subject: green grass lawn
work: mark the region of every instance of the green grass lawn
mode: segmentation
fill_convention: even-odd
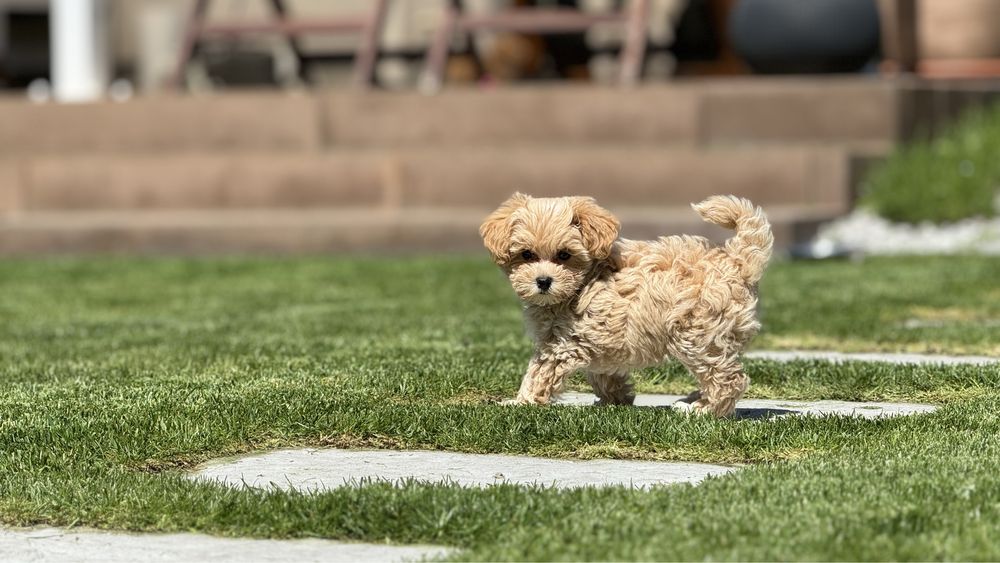
[[[309,537],[440,544],[464,548],[462,559],[1000,559],[1000,367],[899,367],[859,364],[749,362],[751,396],[796,399],[911,400],[942,404],[934,414],[872,422],[844,417],[765,420],[716,420],[649,408],[502,407],[494,402],[513,395],[530,352],[516,300],[502,276],[483,258],[155,260],[102,258],[3,262],[0,274],[0,522],[153,531],[193,530],[230,536]],[[774,264],[762,286],[764,330],[755,348],[818,348],[1000,354],[1000,260],[974,257],[877,259],[853,263]],[[505,486],[473,491],[445,485],[369,485],[319,494],[234,490],[181,477],[193,464],[221,455],[292,445],[422,448],[571,457],[620,457],[748,464],[741,471],[694,486],[679,485],[642,492],[620,489],[557,491]],[[671,365],[639,373],[641,390],[686,393],[694,384],[682,371]]]

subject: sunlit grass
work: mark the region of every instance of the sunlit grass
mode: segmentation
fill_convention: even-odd
[[[664,409],[499,406],[495,401],[513,395],[529,353],[516,300],[502,278],[486,260],[458,258],[337,260],[319,259],[192,260],[82,259],[6,262],[0,272],[0,522],[155,531],[195,530],[231,536],[314,537],[445,544],[465,548],[461,559],[996,559],[1000,487],[997,483],[1000,377],[999,367],[747,362],[752,396],[773,398],[924,401],[943,405],[933,414],[876,421],[840,417],[734,420],[688,417]],[[863,263],[775,264],[761,288],[765,330],[756,347],[848,342],[867,349],[914,349],[990,353],[1000,338],[1000,326],[974,322],[954,311],[975,311],[975,320],[1000,316],[995,295],[1000,266],[989,258],[877,259]],[[622,489],[557,491],[504,486],[481,490],[413,483],[401,488],[373,485],[313,495],[276,491],[234,490],[182,478],[190,466],[215,457],[294,445],[436,449],[584,458],[611,457],[746,464],[740,472],[703,483],[639,492]],[[675,365],[639,372],[639,386],[647,391],[688,392],[694,382]],[[913,329],[910,317],[946,321]]]

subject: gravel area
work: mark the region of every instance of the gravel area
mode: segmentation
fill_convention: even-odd
[[[988,219],[969,219],[946,225],[927,223],[916,225],[893,223],[866,210],[857,210],[848,215],[823,226],[811,245],[822,253],[836,249],[845,249],[853,252],[867,254],[940,254],[969,252],[1000,255],[1000,218]]]

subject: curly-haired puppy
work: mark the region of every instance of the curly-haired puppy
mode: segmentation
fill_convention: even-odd
[[[619,220],[588,197],[534,198],[517,193],[488,217],[479,230],[485,244],[523,302],[529,332],[536,345],[516,399],[520,403],[546,404],[559,393],[569,375],[583,369],[602,404],[632,404],[634,397],[628,370],[653,365],[672,357],[680,361],[696,378],[700,387],[692,410],[723,416],[731,414],[750,382],[740,363],[740,352],[761,327],[755,316],[758,283],[772,252],[773,237],[765,214],[747,200],[731,196],[714,196],[692,207],[707,221],[737,231],[722,247],[714,247],[703,237],[673,236],[650,241],[619,239]]]

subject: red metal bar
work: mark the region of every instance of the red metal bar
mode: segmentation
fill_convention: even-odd
[[[649,5],[649,0],[633,0],[626,24],[626,36],[620,56],[620,83],[624,86],[630,86],[636,84],[641,76],[643,59],[645,54],[647,31],[647,24]]]
[[[297,61],[298,71],[300,78],[304,81],[306,77],[305,58],[301,45],[294,35],[288,35],[287,39],[289,46],[293,53]],[[288,21],[288,11],[283,0],[271,0],[272,8],[280,21]]]
[[[168,87],[172,89],[178,89],[182,86],[184,79],[184,73],[186,66],[194,52],[195,47],[200,36],[208,3],[208,0],[196,0],[189,15],[181,48],[178,58],[177,64],[173,74],[168,83]]]
[[[596,25],[603,23],[619,23],[625,21],[625,16],[619,12],[590,14],[571,10],[549,9],[514,9],[495,14],[479,15],[464,15],[459,18],[457,25],[461,30],[468,31],[488,30],[549,33],[585,31]]]
[[[312,33],[355,32],[365,31],[370,22],[370,18],[345,18],[332,20],[297,20],[226,23],[204,25],[201,30],[200,36],[215,35],[240,35],[256,33],[271,33],[292,36]]]
[[[444,11],[442,21],[429,46],[424,70],[418,84],[419,89],[426,93],[432,93],[438,90],[443,83],[444,72],[449,50],[449,45],[459,16],[457,8],[449,1]]]
[[[355,87],[366,88],[373,82],[374,71],[378,56],[379,43],[384,25],[388,4],[388,0],[375,0],[375,6],[364,30],[359,47],[356,52],[352,82]]]

